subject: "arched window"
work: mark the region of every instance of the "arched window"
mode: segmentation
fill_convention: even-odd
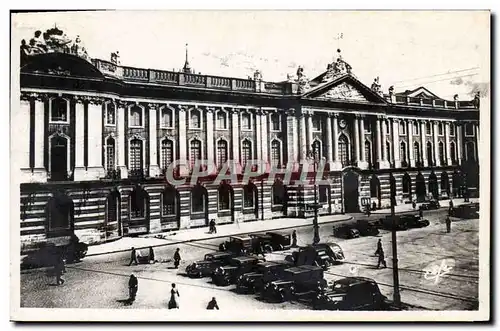
[[[217,129],[227,129],[227,113],[223,111],[218,111],[217,114]]]
[[[226,141],[221,139],[217,143],[217,163],[218,167],[222,167],[227,161],[228,157],[228,148],[227,143]]]
[[[414,145],[414,157],[416,161],[416,162],[420,162],[422,161],[420,151],[420,147],[418,142],[415,142]]]
[[[312,145],[313,149],[313,156],[315,160],[320,160],[322,156],[321,149],[321,143],[319,141],[315,140]]]
[[[243,207],[246,208],[251,208],[255,207],[255,204],[257,200],[257,189],[255,185],[251,183],[249,184],[244,186],[243,189]]]
[[[111,125],[111,126],[115,125],[116,114],[115,113],[115,106],[114,102],[110,102],[106,104],[106,125]]]
[[[279,181],[277,181],[273,184],[272,189],[272,205],[284,205],[286,201],[286,193],[284,185]]]
[[[350,159],[348,151],[348,141],[345,135],[341,135],[339,138],[338,144],[339,146],[339,155],[342,166],[344,166],[348,165]]]
[[[274,114],[271,114],[271,130],[274,131],[281,131],[281,127],[280,114],[276,113],[272,113]]]
[[[456,162],[456,146],[454,142],[451,142],[450,145],[450,157],[452,164],[455,164]]]
[[[427,161],[428,159],[429,164],[433,164],[434,163],[433,160],[434,160],[433,155],[433,147],[431,142],[427,142],[426,149],[427,157]]]
[[[403,140],[400,144],[400,158],[402,162],[407,163],[407,157],[406,144]]]
[[[207,192],[202,186],[198,185],[193,188],[192,187],[191,196],[191,212],[194,213],[201,213],[205,212],[206,206]]]
[[[130,121],[129,126],[134,127],[141,127],[143,126],[142,109],[142,108],[136,105],[130,108],[130,115],[129,119]]]
[[[135,138],[130,141],[129,152],[129,170],[136,171],[140,171],[143,167],[143,150],[142,145],[143,147],[142,141],[139,139]]]
[[[226,211],[231,209],[232,202],[231,195],[231,190],[228,184],[223,184],[219,186],[218,191],[218,210],[221,211]]]
[[[164,139],[161,143],[161,168],[163,169],[167,169],[174,159],[174,151],[173,153],[174,148],[174,144],[172,140],[168,139]]]
[[[441,183],[441,192],[444,192],[449,193],[450,191],[449,182],[449,178],[447,173],[445,172],[444,171],[441,175],[440,181]]]
[[[245,168],[248,161],[251,160],[252,160],[252,143],[248,139],[244,139],[242,143],[241,155],[242,167]]]
[[[251,126],[251,115],[248,113],[242,113],[241,116],[241,127],[243,130],[247,130],[247,131],[252,129]]]
[[[161,200],[162,198],[162,216],[173,216],[177,214],[177,192],[174,188],[170,187],[167,187],[162,193]]]
[[[193,128],[201,128],[201,114],[199,110],[197,109],[191,109],[190,112],[190,127]]]
[[[466,152],[467,160],[474,160],[476,159],[475,154],[475,143],[470,141],[466,143]]]
[[[106,152],[105,159],[105,168],[108,173],[112,172],[115,168],[115,140],[111,137],[110,137],[106,139],[106,145],[105,154]]]
[[[201,152],[201,141],[197,140],[198,139],[193,139],[190,143],[190,162],[191,168],[193,168],[196,162],[196,160],[201,160],[202,157]]]
[[[324,204],[328,202],[328,198],[329,186],[324,185],[320,185],[319,188],[319,203],[323,203]]]
[[[369,141],[365,141],[365,151],[364,149],[366,161],[367,162],[370,164],[372,164],[373,160],[372,159],[372,152],[371,145]]]
[[[273,140],[271,143],[271,165],[275,167],[280,167],[281,165],[281,143],[277,140]]]
[[[403,194],[409,194],[411,191],[411,177],[407,174],[406,173],[403,177],[402,190],[403,188]]]
[[[391,159],[391,146],[390,142],[386,142],[386,158],[389,162]]]
[[[173,127],[173,114],[171,109],[167,107],[164,107],[161,112],[161,127],[165,128],[169,128]]]
[[[141,189],[134,189],[131,194],[130,197],[130,217],[133,218],[145,218],[146,204],[147,203],[144,191]]]
[[[374,175],[373,175],[370,181],[370,196],[373,198],[379,198],[380,196],[380,183],[378,178]]]
[[[68,113],[68,103],[65,99],[61,98],[56,98],[51,101],[51,106],[50,121],[53,122],[67,122],[69,118]]]
[[[446,162],[444,149],[444,145],[443,142],[440,141],[438,145],[438,150],[439,156],[438,156],[441,163],[441,164],[445,164]]]

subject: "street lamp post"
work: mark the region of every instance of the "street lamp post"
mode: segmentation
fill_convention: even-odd
[[[396,190],[395,186],[391,180],[390,190],[391,192],[391,207],[392,227],[391,232],[392,238],[393,266],[393,284],[394,288],[393,295],[393,301],[395,306],[399,308],[401,304],[401,301],[399,289],[399,277],[398,264],[397,247],[396,224],[395,208]]]
[[[309,206],[314,209],[313,230],[314,230],[313,245],[319,244],[320,240],[319,232],[318,217],[318,210],[320,206],[318,202],[317,191],[316,178],[317,174],[316,163],[317,161],[313,152],[309,150],[308,154],[310,159],[312,159],[313,163],[314,185],[314,204],[310,205]]]

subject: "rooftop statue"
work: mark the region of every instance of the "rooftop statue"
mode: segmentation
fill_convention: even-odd
[[[262,80],[262,75],[260,71],[258,70],[257,69],[254,73],[254,79],[255,81],[259,81]]]
[[[348,74],[351,73],[352,68],[348,63],[344,61],[341,55],[341,51],[339,48],[337,51],[338,55],[337,59],[331,63],[327,65],[327,71],[324,77],[323,78],[322,82],[326,82],[344,74]]]
[[[383,95],[383,92],[380,84],[379,83],[379,77],[376,77],[374,80],[374,81],[371,86],[372,91],[380,95]]]
[[[110,59],[111,63],[112,63],[116,65],[120,65],[120,58],[119,51],[117,51],[112,53],[111,54]]]
[[[298,85],[297,93],[300,94],[310,89],[309,80],[303,72],[304,70],[300,65],[297,70],[297,79],[296,81]]]

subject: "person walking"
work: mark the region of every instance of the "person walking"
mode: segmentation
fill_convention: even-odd
[[[447,216],[445,221],[446,223],[446,227],[447,233],[450,233],[451,231],[451,220],[449,216]]]
[[[215,297],[212,297],[212,299],[208,304],[206,309],[208,310],[212,310],[216,309],[219,310],[219,306],[218,305]]]
[[[155,258],[155,256],[154,251],[152,246],[150,246],[149,249],[149,262],[154,264],[154,263],[158,262]]]
[[[170,293],[170,299],[168,305],[168,309],[179,309],[179,305],[178,298],[180,296],[175,284],[173,282],[172,287]]]
[[[63,278],[62,280],[62,275],[64,272],[65,268],[64,263],[64,259],[61,257],[59,257],[55,265],[54,266],[54,273],[56,277],[56,283],[57,285],[61,285],[64,284],[65,280]]]
[[[454,207],[453,201],[450,197],[449,206],[449,214],[450,216]]]
[[[296,230],[293,230],[292,237],[292,247],[297,247],[297,235]]]
[[[134,261],[135,265],[138,265],[137,257],[137,253],[135,248],[133,247],[131,247],[131,252],[130,261],[128,265],[129,267]]]
[[[131,303],[134,302],[137,294],[138,288],[138,281],[137,277],[133,274],[131,274],[129,280],[128,287],[129,285],[129,300]]]
[[[377,243],[377,247],[375,252],[374,255],[378,255],[380,251],[384,251],[383,250],[381,239],[379,239]]]
[[[178,269],[181,259],[180,253],[180,249],[178,248],[177,248],[174,254],[174,258],[173,256],[174,261],[174,265],[175,269]]]
[[[215,219],[212,219],[210,222],[210,231],[209,231],[211,234],[214,233],[216,234],[217,232],[216,228],[216,224]]]
[[[387,268],[387,267],[385,259],[385,255],[383,249],[380,249],[378,253],[378,260],[377,269],[380,268],[380,264],[381,264],[385,267],[383,268]]]
[[[422,206],[419,210],[419,216],[421,220],[423,217],[423,211]]]
[[[413,201],[412,204],[413,209],[415,210],[417,206],[415,201]]]

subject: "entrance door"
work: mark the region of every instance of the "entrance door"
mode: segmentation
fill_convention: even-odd
[[[416,181],[416,194],[417,202],[421,202],[425,201],[426,197],[426,191],[425,180],[422,174],[420,172],[417,176]]]
[[[50,168],[51,175],[51,179],[61,181],[67,179],[67,141],[64,137],[54,136],[51,141],[51,170]]]
[[[347,213],[358,212],[359,210],[358,202],[359,192],[358,193],[359,179],[358,174],[352,171],[353,170],[349,170],[343,173],[343,197],[344,211]]]
[[[429,191],[435,199],[438,199],[439,195],[439,189],[436,175],[433,173],[431,173],[429,177]]]

